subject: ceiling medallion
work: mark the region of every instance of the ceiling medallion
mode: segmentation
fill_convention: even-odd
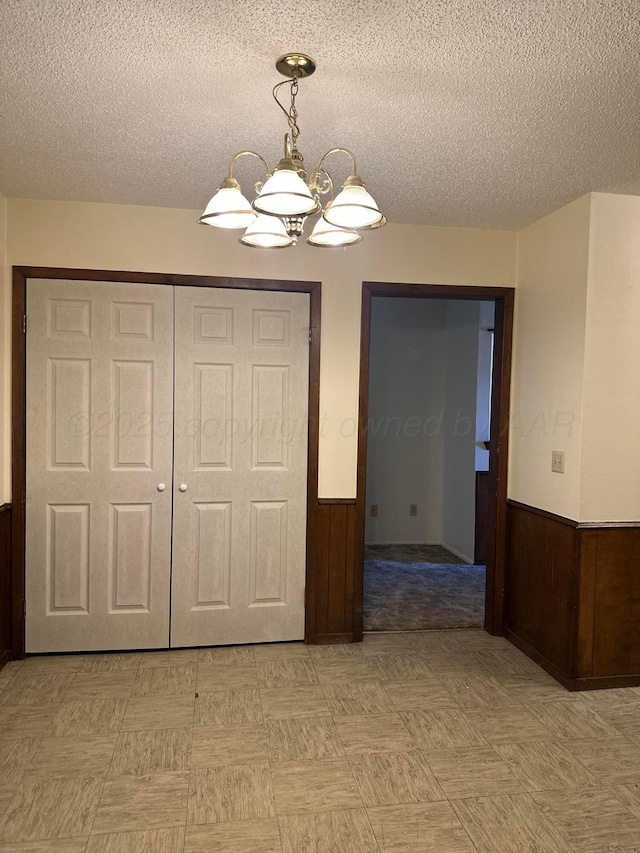
[[[274,86],[272,95],[288,120],[289,130],[285,135],[284,156],[272,172],[262,156],[251,151],[240,151],[233,156],[229,164],[228,174],[197,222],[227,229],[245,229],[240,241],[244,245],[257,248],[284,248],[295,244],[302,234],[307,216],[322,213],[306,242],[313,246],[331,248],[351,245],[362,241],[362,231],[381,227],[387,222],[358,174],[354,155],[347,148],[337,147],[326,152],[308,178],[297,143],[300,133],[297,122],[296,98],[300,80],[314,73],[316,65],[310,57],[300,52],[281,56],[276,63],[277,70],[287,78]],[[266,180],[255,184],[256,198],[249,204],[232,172],[236,161],[243,156],[253,156],[261,161],[266,171]],[[345,154],[351,159],[352,171],[338,194],[334,199],[334,183],[324,164],[327,157],[337,153]],[[290,86],[290,103],[288,111],[278,98],[280,87]],[[320,196],[329,196],[323,206]]]

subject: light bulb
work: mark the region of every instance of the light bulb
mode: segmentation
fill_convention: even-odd
[[[336,247],[352,245],[359,242],[363,239],[361,235],[354,231],[338,227],[331,224],[322,216],[316,224],[313,231],[307,240],[310,245],[318,247]]]
[[[241,243],[248,246],[258,248],[283,248],[292,245],[294,239],[289,236],[282,221],[278,217],[259,214],[240,239]]]
[[[313,197],[307,185],[294,168],[284,168],[279,166],[265,183],[261,191],[253,203],[254,209],[261,213],[278,216],[298,216],[311,214],[319,210],[319,204]],[[285,163],[291,161],[280,161]]]
[[[355,175],[348,178],[342,190],[329,207],[325,210],[324,217],[328,222],[336,226],[348,229],[368,229],[380,227],[386,224],[386,219],[380,211],[373,197],[367,192],[361,179]]]
[[[227,178],[209,202],[198,222],[226,229],[245,228],[255,220],[256,214],[248,201],[242,194],[239,183],[232,178]]]

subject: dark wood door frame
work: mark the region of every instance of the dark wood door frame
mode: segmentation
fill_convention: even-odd
[[[305,590],[305,642],[315,642],[316,544],[318,492],[319,395],[320,351],[321,282],[251,279],[118,271],[15,266],[13,272],[12,347],[12,589],[13,659],[23,659],[25,651],[25,509],[26,487],[26,339],[23,319],[26,315],[26,286],[28,278],[115,282],[177,286],[229,288],[310,293],[309,409],[307,489],[307,567]]]
[[[487,553],[487,572],[485,604],[485,629],[492,634],[503,634],[506,534],[509,415],[514,295],[514,288],[496,287],[364,282],[362,296],[357,485],[356,514],[356,577],[354,583],[354,640],[361,640],[363,632],[364,541],[365,533],[367,440],[370,344],[371,322],[371,301],[376,297],[423,298],[457,300],[493,301],[495,305],[495,325],[491,420],[489,538]]]

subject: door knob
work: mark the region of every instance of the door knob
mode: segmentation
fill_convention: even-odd
[[[163,492],[164,491],[166,487],[164,483],[159,483],[157,487],[157,489],[159,492]]]
[[[179,485],[179,489],[181,492],[185,492],[187,489],[188,488],[186,483],[182,483]]]

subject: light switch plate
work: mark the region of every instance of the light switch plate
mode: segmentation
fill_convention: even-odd
[[[554,450],[552,453],[552,472],[559,473],[565,473],[565,455],[564,451]]]

